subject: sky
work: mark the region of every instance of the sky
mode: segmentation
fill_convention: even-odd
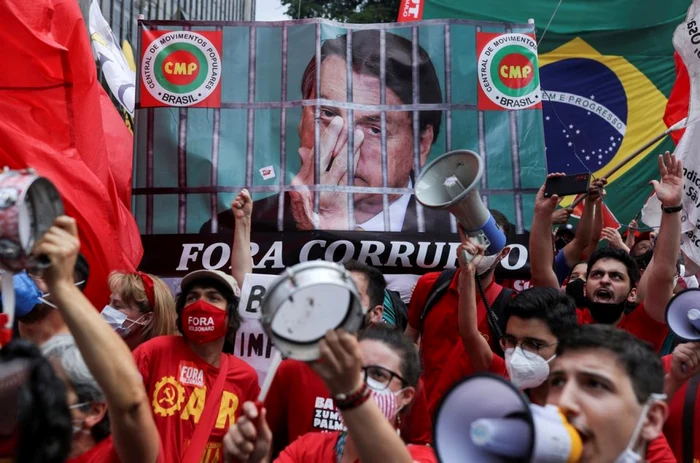
[[[285,9],[281,4],[280,0],[256,0],[256,21],[275,21],[291,19],[283,13]]]

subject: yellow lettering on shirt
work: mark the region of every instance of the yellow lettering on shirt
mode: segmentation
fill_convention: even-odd
[[[217,429],[221,429],[233,425],[235,422],[235,413],[237,409],[239,401],[238,397],[234,394],[224,390],[222,397],[218,416],[215,427]]]
[[[194,418],[195,425],[199,420],[204,408],[206,396],[206,388],[195,388],[190,396],[186,406],[181,415],[181,420],[188,420],[192,415]]]
[[[208,442],[203,453],[200,463],[219,463],[221,460],[222,447],[222,443],[218,442]]]

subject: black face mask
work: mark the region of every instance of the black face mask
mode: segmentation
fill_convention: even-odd
[[[606,324],[612,324],[618,320],[627,307],[627,301],[626,299],[619,303],[599,303],[588,301],[588,308],[593,318],[597,323]]]
[[[582,278],[578,278],[568,282],[565,290],[568,295],[572,297],[575,301],[576,307],[580,308],[588,306],[588,301],[584,295],[584,290],[585,282]]]
[[[640,270],[645,270],[646,268],[649,264],[653,256],[653,249],[651,249],[642,254],[632,258],[636,261],[636,263]]]
[[[569,241],[562,237],[557,237],[559,238],[556,238],[554,243],[555,247],[556,250],[559,251],[565,247],[568,243]]]

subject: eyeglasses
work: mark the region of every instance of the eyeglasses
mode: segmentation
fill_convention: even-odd
[[[361,367],[364,374],[364,380],[366,383],[368,378],[372,378],[378,385],[382,385],[376,389],[378,390],[383,390],[387,389],[394,378],[396,378],[400,380],[403,385],[408,384],[400,375],[380,366],[372,365],[371,366]]]
[[[558,344],[557,342],[549,344],[544,344],[531,340],[526,340],[519,342],[514,336],[508,335],[504,335],[500,340],[501,347],[505,350],[508,349],[514,349],[519,346],[520,346],[526,358],[534,358],[538,355],[540,350]]]

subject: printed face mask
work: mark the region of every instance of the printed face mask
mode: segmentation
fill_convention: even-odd
[[[181,315],[182,327],[187,340],[200,344],[214,341],[225,336],[226,332],[226,311],[212,305],[201,299],[199,299],[184,308]]]
[[[368,376],[367,380],[367,384],[371,391],[371,396],[389,422],[393,423],[396,416],[400,410],[398,404],[398,395],[400,395],[402,391],[394,392],[390,389],[374,379]]]
[[[526,354],[521,347],[506,349],[505,354],[506,367],[511,381],[518,389],[523,390],[541,386],[550,374],[549,362],[557,356],[554,356],[547,360],[537,354],[533,353]]]

